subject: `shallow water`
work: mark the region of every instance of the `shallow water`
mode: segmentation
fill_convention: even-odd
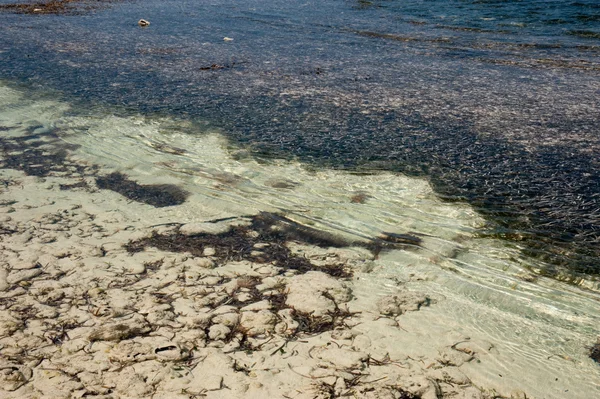
[[[600,387],[598,366],[587,358],[586,347],[595,341],[600,321],[598,301],[600,181],[598,127],[600,81],[598,8],[592,0],[577,2],[552,1],[306,2],[215,2],[155,1],[113,3],[102,9],[70,15],[18,15],[0,12],[0,126],[2,135],[53,132],[63,143],[80,146],[70,155],[83,162],[100,164],[104,171],[118,170],[141,182],[177,184],[192,193],[185,212],[172,207],[174,222],[196,221],[194,207],[215,206],[225,215],[279,212],[293,220],[355,240],[370,240],[384,232],[415,235],[422,239],[420,247],[385,253],[360,287],[374,298],[394,291],[391,281],[410,282],[441,299],[429,311],[440,326],[503,343],[495,372],[540,392],[541,397],[593,397]],[[541,382],[565,376],[569,393]],[[139,17],[152,21],[146,30],[135,25]],[[581,286],[562,283],[544,276],[568,279]]]
[[[354,286],[356,295],[364,299],[356,307],[371,308],[376,300],[404,285],[427,293],[435,303],[417,315],[402,316],[407,330],[423,334],[423,345],[448,333],[492,342],[495,347],[494,361],[471,371],[491,384],[520,388],[534,397],[561,398],[593,397],[600,388],[600,369],[588,356],[587,347],[595,341],[600,320],[599,287],[593,281],[581,281],[587,289],[532,274],[530,268],[543,267],[533,259],[524,260],[518,248],[509,247],[504,240],[481,237],[479,233],[488,222],[467,204],[441,202],[426,180],[383,171],[362,174],[330,169],[316,169],[295,161],[267,159],[259,162],[244,149],[227,141],[220,132],[170,118],[138,116],[115,116],[111,109],[85,111],[51,97],[30,99],[27,92],[1,87],[0,92],[0,120],[4,136],[57,134],[60,140],[45,147],[49,153],[64,147],[70,148],[70,159],[100,165],[100,176],[117,169],[143,184],[167,183],[176,185],[191,193],[184,206],[171,206],[169,222],[183,223],[215,218],[266,211],[279,213],[294,221],[344,237],[348,242],[368,242],[383,232],[411,235],[420,239],[420,244],[383,251],[375,262],[366,262]],[[147,220],[148,225],[157,224],[157,220]]]
[[[528,255],[545,261],[544,273],[557,276],[565,272],[594,274],[598,273],[598,217],[600,185],[597,125],[599,111],[598,8],[593,0],[578,2],[553,1],[499,2],[358,2],[346,1],[310,2],[192,2],[178,1],[114,2],[92,11],[86,9],[67,15],[25,15],[0,12],[0,77],[29,86],[56,89],[88,109],[99,104],[122,107],[123,114],[143,112],[171,115],[220,128],[222,133],[252,153],[265,157],[295,157],[312,165],[355,170],[385,170],[427,177],[442,199],[467,201],[490,221],[488,234],[513,240]],[[151,26],[142,30],[135,23],[141,17],[151,20]]]

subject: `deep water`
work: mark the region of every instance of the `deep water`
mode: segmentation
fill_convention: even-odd
[[[313,165],[361,171],[386,170],[427,177],[439,195],[449,201],[467,201],[491,221],[486,234],[504,238],[524,248],[526,254],[545,260],[549,276],[566,269],[574,273],[600,274],[600,7],[595,0],[567,1],[434,0],[428,1],[223,1],[106,1],[99,6],[76,2],[65,12],[33,15],[6,9],[0,12],[0,78],[31,91],[32,96],[47,89],[58,90],[67,98],[82,105],[77,112],[92,112],[114,106],[124,113],[165,114],[219,127],[231,139],[260,157],[294,157]],[[136,24],[141,17],[152,23],[145,29]]]

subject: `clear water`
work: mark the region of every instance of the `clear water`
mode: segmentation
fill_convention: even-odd
[[[218,127],[232,140],[264,157],[294,157],[311,164],[343,169],[384,170],[428,177],[439,196],[451,201],[467,201],[489,219],[489,235],[510,239],[526,253],[547,263],[544,273],[598,274],[600,170],[598,166],[599,56],[599,9],[596,1],[346,1],[198,2],[176,1],[109,2],[98,9],[62,15],[28,15],[0,12],[0,77],[28,86],[57,89],[87,108],[101,105],[122,106],[124,111],[173,115]],[[151,26],[142,30],[136,23],[141,18],[151,19]]]
[[[216,205],[228,212],[278,211],[302,223],[359,239],[387,232],[418,232],[426,238],[420,251],[387,253],[362,287],[376,295],[386,294],[393,279],[408,281],[415,275],[425,276],[422,289],[445,299],[430,309],[441,326],[477,333],[505,346],[497,368],[517,381],[527,373],[568,378],[569,392],[542,393],[540,397],[593,397],[600,387],[598,367],[588,359],[585,347],[596,340],[600,316],[597,276],[600,271],[600,122],[600,10],[597,1],[244,1],[150,1],[116,2],[92,11],[62,15],[28,15],[0,12],[1,125],[13,129],[39,125],[58,133],[65,142],[82,145],[73,156],[130,174],[140,181],[156,179],[175,182],[193,193],[188,205],[171,211],[178,222],[194,220],[194,206]],[[152,22],[145,30],[136,25],[140,17]],[[353,195],[366,195],[364,204],[352,201]],[[544,384],[532,377],[530,388]],[[564,284],[545,275],[582,285]]]

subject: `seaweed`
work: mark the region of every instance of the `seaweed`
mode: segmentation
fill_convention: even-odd
[[[596,362],[600,364],[600,338],[593,346],[589,348],[589,357]]]
[[[153,232],[151,236],[134,241],[128,242],[125,246],[128,252],[133,253],[143,251],[147,246],[170,252],[189,253],[193,256],[199,257],[204,256],[204,248],[214,248],[213,259],[222,264],[231,261],[247,260],[256,263],[265,264],[269,263],[281,269],[281,274],[290,269],[302,274],[311,271],[321,271],[334,277],[349,278],[353,274],[342,264],[331,264],[320,266],[312,264],[307,258],[298,256],[292,253],[285,243],[292,240],[316,244],[334,246],[339,245],[339,241],[330,240],[328,236],[309,228],[297,228],[297,224],[281,216],[267,213],[262,213],[253,217],[251,226],[234,226],[229,231],[219,234],[200,233],[193,235],[186,235],[177,231],[173,233],[161,234]],[[259,250],[255,249],[257,244],[266,244]],[[286,230],[280,227],[283,220]]]
[[[61,191],[63,191],[75,189],[80,188],[86,190],[90,190],[89,184],[84,180],[79,181],[79,182],[71,184],[59,184],[59,187]]]
[[[118,193],[131,200],[144,203],[156,207],[165,207],[183,204],[189,195],[188,192],[174,185],[168,184],[142,185],[134,181],[127,178],[127,176],[119,172],[114,172],[106,176],[101,176],[96,178],[96,185],[101,189],[107,189]]]
[[[0,150],[3,154],[3,158],[0,162],[0,167],[10,169],[19,170],[30,176],[44,177],[60,173],[64,173],[77,174],[81,176],[92,175],[98,168],[74,162],[68,159],[69,152],[79,148],[79,146],[62,142],[60,140],[56,133],[52,131],[47,133],[37,134],[33,133],[34,127],[30,128],[31,134],[22,137],[0,138]]]
[[[359,312],[351,312],[347,309],[341,309],[333,297],[329,294],[325,292],[322,295],[332,301],[335,307],[333,311],[329,311],[326,316],[315,316],[311,313],[302,312],[295,309],[292,316],[295,321],[299,324],[296,334],[301,333],[305,333],[311,335],[316,335],[324,332],[333,330],[339,327],[343,327],[346,319],[355,316]]]

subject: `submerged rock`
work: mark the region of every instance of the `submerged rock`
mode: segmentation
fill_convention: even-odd
[[[377,301],[377,307],[380,313],[387,316],[397,316],[409,311],[418,311],[420,307],[429,305],[430,299],[425,294],[416,292],[400,292],[400,293],[384,297]]]
[[[289,306],[298,311],[310,314],[314,316],[326,316],[330,313],[335,311],[337,305],[350,300],[351,296],[351,291],[344,283],[322,272],[310,271],[305,274],[291,278],[287,286],[288,293],[286,303]]]

